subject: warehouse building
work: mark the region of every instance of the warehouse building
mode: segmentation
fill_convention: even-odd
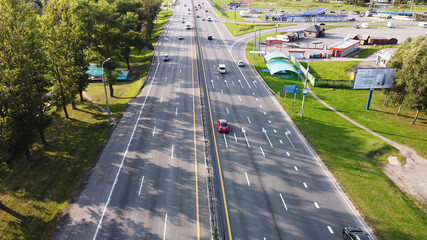
[[[344,57],[355,51],[359,49],[360,44],[359,40],[350,39],[346,39],[346,40],[341,41],[330,46],[330,50],[331,56],[336,57]]]

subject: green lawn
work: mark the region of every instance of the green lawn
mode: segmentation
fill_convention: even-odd
[[[397,45],[379,45],[375,46],[367,46],[360,51],[355,55],[350,58],[356,58],[357,55],[357,58],[364,58],[368,57],[379,50],[386,48],[396,48],[399,46]]]
[[[230,33],[234,36],[238,36],[245,33],[254,32],[255,30],[255,25],[258,32],[261,27],[261,30],[274,28],[276,27],[275,24],[265,24],[261,25],[247,24],[237,23],[235,26],[235,23],[229,22],[228,23],[224,23],[224,24]],[[296,25],[294,24],[279,24],[279,27],[282,27]],[[235,31],[236,28],[236,33]]]
[[[314,77],[323,79],[344,80],[351,80],[350,75],[350,70],[361,61],[311,61],[309,71]],[[301,62],[302,65],[307,69],[307,62]]]
[[[52,239],[57,222],[62,210],[75,195],[82,178],[90,168],[96,159],[99,148],[110,132],[112,125],[108,123],[106,114],[102,113],[97,106],[89,101],[76,101],[77,110],[72,110],[71,106],[67,107],[71,119],[65,120],[62,109],[54,110],[50,112],[52,120],[45,132],[49,145],[44,148],[38,140],[31,149],[35,160],[32,164],[27,162],[24,154],[15,156],[9,167],[12,171],[5,175],[0,183],[0,224],[0,239]],[[109,98],[112,115],[116,117],[122,113],[128,102],[138,94],[147,74],[152,51],[148,52],[148,58],[144,61],[144,54],[133,49],[131,61],[134,73],[136,77],[134,81],[121,82],[114,86],[116,98]],[[104,90],[102,83],[91,83],[86,92],[99,104],[105,106]],[[159,29],[162,30],[164,25],[163,16],[166,11],[161,11],[159,19]],[[157,38],[156,28],[153,33],[153,43]],[[121,62],[121,67],[126,67],[125,63]]]
[[[311,145],[316,151],[369,224],[373,227],[379,239],[427,239],[427,232],[418,230],[427,228],[427,219],[425,213],[415,205],[412,199],[399,189],[382,171],[381,164],[387,161],[387,156],[399,156],[398,151],[389,145],[340,117],[309,96],[306,98],[304,118],[300,118],[302,95],[297,93],[297,102],[290,99],[279,101]],[[419,122],[420,126],[412,126],[407,122],[408,118],[391,116],[390,109],[397,110],[396,107],[384,110],[381,106],[382,98],[380,91],[375,91],[370,111],[364,110],[368,91],[336,90],[314,88],[315,93],[329,104],[335,107],[344,114],[387,137],[400,140],[405,144],[415,147],[419,144],[420,153],[426,156],[426,144],[427,118],[424,112]],[[252,62],[257,70],[274,92],[283,91],[283,85],[287,84],[298,85],[301,90],[303,86],[300,80],[285,80],[272,77],[268,74],[261,73],[261,69],[266,67],[262,58],[257,56],[253,61],[249,52],[253,47],[252,41],[246,48],[247,58]],[[414,112],[405,108],[405,114]]]

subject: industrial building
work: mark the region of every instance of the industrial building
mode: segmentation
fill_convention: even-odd
[[[315,8],[307,11],[301,14],[295,14],[291,15],[285,14],[274,14],[270,13],[265,15],[266,20],[276,21],[299,22],[345,22],[349,21],[348,19],[348,15],[344,14],[326,14],[327,7],[317,7]]]
[[[331,56],[336,57],[344,57],[355,51],[359,49],[360,44],[359,40],[350,39],[346,39],[346,40],[341,41],[330,46],[330,52]]]

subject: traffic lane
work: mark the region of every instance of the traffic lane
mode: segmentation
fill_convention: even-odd
[[[174,136],[180,136],[180,133],[175,133],[179,128],[173,125],[170,119],[174,118],[170,116],[174,114],[173,109],[177,109],[179,101],[176,101],[176,97],[169,100],[163,101],[163,105],[167,105],[169,107],[162,107],[157,105],[156,110],[150,111],[149,114],[154,114],[160,111],[164,111],[164,113],[160,113],[160,115],[156,115],[150,118],[155,119],[156,123],[167,127],[169,129],[165,131]],[[106,213],[115,212],[114,206],[117,205],[116,213],[125,211],[119,208],[121,207],[126,206],[131,206],[131,204],[122,199],[120,192],[124,190],[128,190],[129,186],[130,179],[135,179],[135,176],[127,177],[126,174],[126,166],[124,164],[123,172],[117,182],[118,183],[118,187],[116,196],[119,196],[116,204],[114,199],[113,197],[110,204],[112,209]],[[108,226],[109,224],[108,220],[110,215],[114,215],[109,218],[111,219],[120,219],[120,215],[116,215],[112,214],[106,214],[105,220],[104,229],[113,229],[113,233],[107,235],[113,238],[120,238],[125,237],[121,234],[125,234],[125,236],[130,233],[127,229],[123,229],[123,231],[119,231],[116,226],[117,224],[115,220],[111,223],[111,227]],[[159,141],[164,144],[155,143],[157,144],[151,148],[158,148],[165,150],[170,147],[171,143],[167,141]],[[135,144],[139,143],[139,136],[144,136],[149,134],[146,133],[141,133],[138,131],[136,131]],[[168,137],[168,135],[165,135],[163,131],[161,125],[156,129],[159,133],[167,138],[173,139],[173,137]],[[171,90],[168,95],[177,95],[172,92],[176,91],[174,85],[167,86]],[[143,143],[138,146],[137,149],[142,149],[142,152],[148,141],[143,141]],[[141,126],[138,127],[141,129],[147,128],[141,120]],[[177,125],[188,127],[179,120],[178,119],[179,124],[175,123]],[[123,225],[125,226],[134,225],[130,222]],[[161,201],[155,200],[156,204],[161,205]],[[153,130],[154,134],[154,129],[153,124],[149,124]],[[173,196],[165,198],[170,200]],[[148,107],[153,104],[147,103]],[[166,123],[161,124],[163,119]],[[166,203],[166,207],[171,204]],[[172,152],[173,150],[173,142],[172,144]],[[170,190],[166,192],[174,192]],[[159,145],[164,146],[160,148]],[[131,199],[127,201],[132,201],[132,197]],[[130,150],[131,148],[134,146],[130,146]],[[125,160],[125,164],[128,162]],[[160,173],[155,175],[161,175]],[[124,184],[126,186],[120,186]],[[174,182],[179,182],[175,180]],[[100,234],[103,232],[101,230]],[[151,132],[151,129],[148,131]],[[165,115],[165,117],[161,116]],[[157,103],[157,101],[154,102]],[[149,150],[146,151],[149,152]],[[125,201],[125,203],[122,202]]]

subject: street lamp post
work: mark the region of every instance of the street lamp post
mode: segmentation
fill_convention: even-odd
[[[103,72],[102,73],[102,78],[104,86],[104,89],[106,101],[108,117],[109,123],[111,120],[111,116],[109,108],[108,98],[106,88],[104,73],[104,69],[103,67],[105,62],[107,62],[111,60],[112,59],[108,58],[102,63],[101,67]]]
[[[309,61],[308,59],[308,64],[307,68],[305,81],[304,86],[304,88],[307,88],[307,80],[309,72]],[[303,117],[304,111],[305,99],[305,95],[303,94],[302,108],[301,111],[301,117]]]

